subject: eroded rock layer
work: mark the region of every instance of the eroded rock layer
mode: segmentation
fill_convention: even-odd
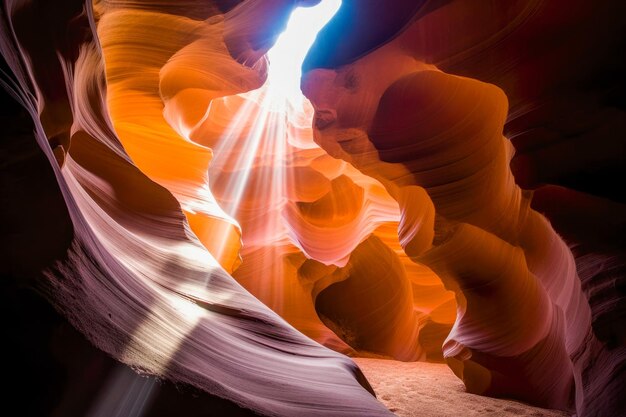
[[[13,75],[2,82],[33,118],[35,142],[49,163],[59,191],[48,190],[54,202],[64,202],[57,221],[63,224],[48,248],[40,248],[35,259],[10,259],[4,264],[17,286],[30,276],[36,286],[61,313],[97,347],[137,370],[191,386],[263,415],[389,414],[385,407],[377,402],[361,373],[350,359],[326,349],[301,334],[238,285],[211,254],[211,242],[199,232],[204,226],[220,237],[229,234],[215,231],[221,222],[237,230],[210,197],[206,175],[211,151],[178,134],[164,118],[161,79],[168,77],[162,66],[183,56],[198,42],[209,42],[220,50],[203,51],[255,79],[262,79],[262,55],[269,45],[273,33],[294,4],[290,2],[248,2],[225,13],[220,7],[202,2],[202,18],[162,4],[105,2],[68,4],[65,10],[46,16],[47,4],[8,2],[3,9],[2,53]],[[212,95],[246,91],[250,86],[229,69],[222,76],[235,82],[217,83]],[[23,154],[23,139],[7,150],[17,157]],[[20,238],[37,240],[36,235],[22,236],[27,229],[17,229]],[[234,256],[218,258],[231,269]],[[151,44],[159,30],[162,37],[158,48]],[[43,26],[37,33],[29,32],[34,21]],[[19,159],[10,166],[19,179]],[[77,31],[66,37],[68,27]],[[34,159],[32,152],[22,158]]]
[[[449,0],[422,1],[344,0],[334,19],[323,29],[304,63],[303,96],[289,97],[267,76],[273,62],[267,54],[295,6],[315,6],[316,0],[67,1],[56,4],[16,1],[3,3],[0,47],[5,63],[0,81],[16,101],[3,145],[6,157],[6,195],[18,205],[2,204],[11,248],[3,254],[12,299],[39,306],[21,291],[34,288],[95,347],[152,379],[141,384],[126,367],[110,378],[136,390],[160,377],[201,394],[197,404],[183,394],[168,394],[190,416],[212,407],[227,413],[274,415],[387,415],[356,365],[344,355],[384,357],[405,361],[445,361],[471,393],[514,398],[583,415],[620,415],[625,405],[619,400],[624,379],[623,195],[604,185],[606,177],[623,171],[623,144],[613,138],[624,133],[623,108],[615,81],[596,82],[602,69],[618,74],[623,67],[609,52],[624,46],[619,6],[539,0],[502,3]],[[113,414],[106,406],[110,386],[94,405],[84,404],[73,413]],[[92,377],[115,365],[92,348]],[[57,412],[72,415],[66,401],[52,406]],[[83,340],[79,352],[90,351]]]
[[[337,37],[335,31],[345,23],[338,17],[320,34],[325,43],[337,39],[328,53],[321,42],[307,60],[303,90],[315,108],[315,141],[334,156],[347,161],[367,175],[379,179],[400,206],[402,218],[399,232],[404,249],[415,261],[427,265],[442,278],[447,288],[455,291],[458,308],[456,321],[443,349],[448,362],[470,391],[515,397],[588,415],[619,414],[624,411],[616,392],[623,380],[623,337],[606,319],[623,323],[623,294],[604,290],[617,285],[624,258],[615,256],[615,250],[623,250],[623,241],[582,238],[588,221],[578,205],[604,213],[612,228],[624,231],[621,205],[550,187],[539,188],[536,199],[516,186],[536,187],[545,181],[565,184],[606,196],[606,177],[594,186],[587,180],[577,181],[581,174],[598,178],[623,169],[623,144],[613,139],[599,119],[623,134],[623,108],[614,101],[624,83],[611,76],[601,87],[590,80],[606,79],[605,66],[624,69],[613,53],[623,45],[623,37],[609,35],[610,31],[624,32],[618,3],[593,6],[578,2],[517,2],[499,5],[461,1],[423,2],[409,25],[378,2],[371,2],[369,11],[358,12],[373,24],[384,15],[397,23],[395,31],[389,30],[386,43],[356,36]],[[530,207],[545,211],[565,240],[559,237],[545,218]],[[523,150],[508,166],[515,153],[512,143]],[[351,0],[346,10],[357,6]]]

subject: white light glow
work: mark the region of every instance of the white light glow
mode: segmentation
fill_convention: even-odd
[[[300,90],[301,68],[307,53],[315,41],[317,34],[327,23],[337,11],[341,4],[341,0],[322,0],[318,5],[306,8],[296,8],[292,13],[285,30],[278,38],[276,43],[268,53],[269,65],[268,81],[269,92],[274,100],[286,100],[292,103],[297,103],[303,98]]]
[[[240,103],[235,113],[230,116],[230,121],[217,143],[212,146],[214,157],[209,168],[210,187],[221,209],[240,224],[243,230],[243,241],[244,247],[257,242],[276,242],[290,240],[284,224],[282,212],[286,203],[286,184],[291,173],[289,169],[291,154],[290,141],[297,130],[294,125],[295,120],[303,131],[312,125],[312,108],[300,90],[301,66],[318,33],[339,9],[342,0],[323,0],[315,6],[294,8],[283,33],[279,35],[275,44],[268,52],[268,77],[261,88],[238,95],[234,103]],[[221,254],[230,249],[228,235],[223,235],[221,242],[213,254],[219,259]],[[271,276],[282,276],[282,271],[276,270]],[[254,210],[262,205],[262,214]],[[223,104],[215,108],[228,109]],[[226,103],[229,97],[221,99]]]

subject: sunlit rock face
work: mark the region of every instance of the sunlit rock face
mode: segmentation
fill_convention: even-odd
[[[538,1],[493,5],[460,0],[421,1],[345,0],[308,54],[300,96],[298,74],[271,71],[288,64],[298,68],[308,46],[281,58],[272,46],[307,44],[296,29],[322,14],[287,25],[295,6],[316,6],[317,0],[190,1],[69,1],[53,7],[42,2],[7,2],[2,9],[2,54],[7,64],[8,88],[24,108],[5,116],[16,127],[7,133],[8,193],[24,210],[2,207],[13,243],[4,264],[15,288],[34,287],[95,346],[133,369],[200,391],[201,406],[182,394],[172,394],[176,412],[194,415],[211,406],[231,415],[387,415],[356,365],[343,354],[411,361],[445,361],[471,393],[519,399],[537,405],[592,415],[619,415],[623,368],[623,296],[617,294],[623,279],[623,197],[608,187],[577,180],[591,164],[591,177],[603,183],[603,170],[620,171],[620,146],[612,136],[624,131],[620,103],[609,87],[591,82],[585,91],[576,91],[577,83],[596,77],[603,67],[622,68],[610,51],[621,46],[612,34],[619,12],[607,6]],[[111,414],[102,400],[73,414]],[[321,4],[334,10],[322,19],[330,19],[340,2],[327,0]],[[581,46],[562,49],[560,39]]]
[[[11,191],[22,202],[30,188],[21,189],[17,184],[33,185],[33,202],[40,204],[32,218],[46,218],[53,225],[44,227],[46,248],[22,213],[6,220],[24,220],[24,226],[13,225],[11,231],[20,238],[3,264],[17,289],[29,281],[95,346],[133,368],[229,401],[231,405],[266,415],[390,414],[375,398],[362,374],[351,360],[308,339],[243,289],[226,271],[237,265],[239,233],[237,223],[226,215],[210,194],[207,172],[212,150],[189,139],[185,130],[198,121],[188,100],[206,107],[211,98],[242,92],[262,85],[266,65],[263,56],[295,2],[248,1],[238,6],[203,1],[174,8],[164,3],[121,2],[69,3],[52,13],[48,4],[6,2],[2,15],[2,54],[12,74],[6,85],[33,120],[35,135],[23,136],[30,129],[24,118],[9,143]],[[215,250],[211,236],[226,240],[224,254]],[[50,188],[42,188],[32,173],[43,173]],[[90,410],[107,415],[106,409]],[[205,57],[207,67],[197,65]]]
[[[384,18],[397,23],[384,42],[357,36],[337,37],[338,28],[350,23],[358,2],[349,1],[344,18],[326,26],[305,65],[304,91],[316,110],[315,141],[332,155],[348,162],[370,177],[379,179],[400,206],[402,222],[398,232],[406,253],[416,262],[430,267],[456,295],[458,309],[456,321],[442,348],[448,363],[471,392],[510,396],[590,415],[620,414],[625,411],[617,393],[624,380],[623,332],[614,326],[615,320],[623,327],[623,293],[605,288],[619,288],[623,269],[623,244],[616,241],[615,229],[624,231],[623,196],[608,190],[602,183],[623,170],[623,146],[613,136],[623,134],[623,107],[614,101],[621,84],[612,79],[601,87],[590,80],[605,79],[604,67],[624,68],[614,53],[624,41],[612,39],[609,28],[620,28],[620,6],[535,1],[478,7],[474,1],[425,2],[408,25],[391,11]],[[371,2],[368,11],[357,12],[373,23],[385,14],[383,2]],[[613,225],[596,229],[599,237],[592,237],[587,211],[599,222]],[[563,239],[537,210],[545,212]],[[550,182],[574,188],[540,186]],[[519,189],[540,187],[534,195]],[[613,202],[579,192],[617,199]],[[322,45],[337,45],[327,52]],[[516,158],[513,145],[522,151]]]
[[[308,74],[304,88],[321,115],[332,113],[335,121],[316,130],[318,142],[334,156],[343,158],[369,175],[378,178],[397,199],[407,219],[400,231],[407,254],[415,261],[432,269],[456,295],[457,315],[455,324],[443,347],[443,355],[472,392],[518,396],[554,407],[567,407],[573,388],[572,366],[568,358],[582,346],[589,324],[588,304],[582,295],[572,256],[566,246],[540,215],[530,209],[528,199],[515,184],[508,165],[512,150],[501,133],[507,110],[506,96],[494,86],[469,79],[449,75],[398,52],[405,35],[414,38],[409,29],[393,42],[339,71],[318,70]],[[378,61],[394,62],[398,63],[381,72]],[[356,114],[351,108],[357,103],[371,104]],[[525,369],[526,381],[519,377],[520,368]]]

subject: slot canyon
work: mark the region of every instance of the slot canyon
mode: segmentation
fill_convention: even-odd
[[[626,121],[626,3],[616,0],[131,0],[3,0],[0,10],[0,66],[2,184],[0,265],[5,356],[5,407],[7,415],[38,416],[537,416],[626,417],[626,196],[624,192]]]

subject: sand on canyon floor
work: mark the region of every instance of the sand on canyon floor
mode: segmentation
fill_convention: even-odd
[[[384,359],[354,358],[374,389],[379,400],[399,417],[406,417],[487,416],[505,416],[562,417],[570,415],[563,411],[538,408],[516,401],[481,396],[467,393],[462,383],[445,364],[417,362],[402,362]]]

